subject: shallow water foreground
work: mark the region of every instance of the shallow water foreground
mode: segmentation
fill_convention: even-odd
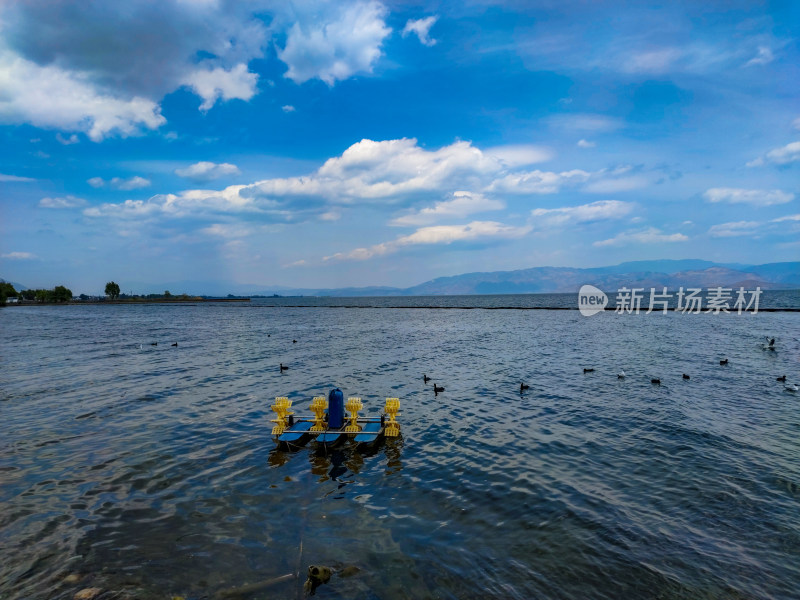
[[[315,591],[318,598],[749,598],[796,598],[800,583],[800,395],[785,391],[777,375],[800,381],[800,316],[789,312],[748,315],[597,315],[588,319],[573,311],[458,310],[202,305],[17,307],[0,311],[4,343],[0,354],[0,599],[71,598],[81,589],[99,588],[98,598],[232,598],[231,589],[261,582],[239,598],[301,598],[308,565],[330,565],[334,576]],[[296,413],[306,413],[310,399],[336,386],[363,400],[368,415],[378,415],[387,395],[401,398],[403,437],[364,455],[346,447],[321,456],[308,447],[292,454],[273,450],[269,406],[278,394],[291,397]],[[778,336],[776,351],[761,349],[766,334]],[[433,382],[447,389],[435,397]],[[531,387],[520,395],[521,380]]]

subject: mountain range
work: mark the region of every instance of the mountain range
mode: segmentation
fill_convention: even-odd
[[[631,261],[612,266],[589,268],[539,267],[510,271],[478,272],[438,278],[407,288],[386,287],[334,288],[296,288],[212,281],[177,281],[154,284],[145,282],[126,282],[122,288],[141,294],[163,293],[167,289],[174,294],[221,296],[232,294],[238,296],[274,295],[289,296],[390,296],[554,293],[575,293],[583,284],[590,284],[607,291],[614,291],[624,287],[637,288],[722,287],[753,289],[757,286],[763,289],[800,289],[800,262],[789,262],[752,265],[733,263],[724,264],[695,259],[673,260]],[[25,289],[24,285],[14,284],[16,290]]]

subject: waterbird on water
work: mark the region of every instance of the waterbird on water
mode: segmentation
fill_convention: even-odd
[[[297,343],[297,340],[295,339],[294,338],[293,343]]]
[[[653,378],[652,380],[651,378],[651,383],[654,384],[660,385],[661,383],[661,382],[660,378]]]
[[[525,390],[529,389],[529,385],[523,384],[525,383],[520,383],[520,393],[521,393]]]
[[[156,342],[154,342],[149,345],[153,346],[157,346],[159,344]]]
[[[178,343],[176,342],[171,345],[173,347],[177,347],[178,345]]]
[[[626,375],[624,371],[625,370],[621,370],[619,374],[618,375],[618,379],[624,379]]]
[[[786,390],[792,392],[796,392],[800,390],[800,388],[795,384],[786,384],[785,387]]]
[[[719,364],[722,365],[727,365],[728,363],[728,359],[726,358],[724,359],[719,361]]]
[[[683,375],[683,379],[688,380],[690,379],[690,376],[689,375],[684,373]]]
[[[426,383],[432,379],[425,374],[423,374],[423,378],[425,384]]]
[[[584,368],[583,371],[585,373],[594,372],[594,368]]]
[[[434,382],[434,390],[435,394],[445,391],[445,388],[440,386],[437,386]]]
[[[287,370],[288,370],[289,367],[288,366],[284,366],[281,362],[280,365],[280,370],[281,372]]]
[[[786,382],[786,375],[782,375],[784,376],[777,377],[776,380],[780,382]]]

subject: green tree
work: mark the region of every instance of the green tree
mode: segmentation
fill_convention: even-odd
[[[34,291],[35,295],[35,300],[40,303],[44,303],[50,301],[52,298],[52,291],[43,289],[38,289]]]
[[[120,294],[120,286],[113,281],[106,283],[105,290],[105,295],[109,296],[113,300],[117,299]]]
[[[52,297],[54,301],[61,302],[65,302],[71,300],[73,296],[72,291],[64,286],[56,286],[53,291]]]
[[[170,292],[167,289],[164,293],[164,298],[170,298],[172,296]]]
[[[18,295],[12,284],[3,281],[0,285],[0,306],[5,305],[8,297],[17,297]]]

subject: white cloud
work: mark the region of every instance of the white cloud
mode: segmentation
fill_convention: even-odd
[[[36,180],[32,178],[12,175],[4,174],[0,173],[0,182],[32,182]]]
[[[295,112],[296,110],[294,106],[290,105],[283,105],[282,108],[283,112],[288,113]]]
[[[160,108],[152,101],[139,97],[124,100],[98,91],[88,82],[85,74],[71,73],[54,66],[41,66],[4,51],[0,51],[0,89],[4,90],[0,98],[0,123],[29,123],[38,127],[63,129],[84,132],[94,141],[100,141],[109,135],[116,134],[123,137],[140,133],[144,129],[156,129],[166,121],[160,114]]]
[[[789,193],[778,190],[751,190],[731,188],[711,188],[704,193],[705,198],[713,203],[725,202],[737,204],[739,203],[750,204],[756,206],[767,206],[788,203],[794,199],[794,194]]]
[[[769,47],[763,46],[759,46],[757,55],[749,60],[744,66],[748,67],[756,65],[765,65],[773,61],[774,57],[772,52]]]
[[[732,222],[715,225],[710,228],[708,233],[713,237],[730,237],[752,235],[763,225],[761,222],[747,221],[740,221],[738,222]]]
[[[10,253],[0,255],[0,259],[1,258],[12,260],[31,260],[37,258],[34,254],[27,252],[12,252]]]
[[[624,123],[619,119],[598,114],[584,113],[565,113],[551,116],[545,119],[550,126],[556,129],[571,131],[584,131],[596,133],[613,131],[622,128]]]
[[[794,162],[800,161],[800,141],[787,144],[786,146],[769,151],[766,156],[767,160],[776,164],[781,165],[788,164]]]
[[[82,206],[88,203],[86,200],[69,195],[65,197],[57,197],[53,198],[49,197],[42,198],[39,203],[39,206],[45,208],[54,208],[58,209],[65,208],[74,208]]]
[[[329,159],[314,173],[308,176],[266,180],[253,184],[247,192],[255,196],[274,199],[284,197],[320,197],[336,203],[351,203],[357,200],[376,200],[396,198],[422,192],[456,190],[466,185],[475,188],[503,169],[498,160],[487,156],[479,149],[466,142],[459,142],[431,151],[418,147],[416,139],[374,141],[366,139],[352,145],[340,156]]]
[[[599,201],[579,206],[550,209],[535,209],[531,211],[531,215],[534,219],[534,225],[541,227],[550,227],[602,220],[619,219],[624,217],[632,211],[635,205],[634,203],[611,200]]]
[[[285,47],[278,50],[278,57],[290,67],[284,76],[299,84],[317,77],[330,86],[359,72],[371,73],[375,63],[381,55],[381,45],[392,30],[385,24],[386,8],[378,2],[359,2],[354,4],[334,3],[330,5],[336,12],[323,22],[296,22],[288,31]]]
[[[127,220],[140,220],[158,216],[172,218],[196,217],[247,212],[257,212],[263,209],[251,200],[240,195],[240,191],[244,186],[239,185],[228,187],[220,191],[210,190],[189,190],[176,194],[163,194],[154,196],[146,200],[127,200],[122,203],[108,203],[88,208],[83,211],[86,216],[98,218],[102,217]]]
[[[76,134],[71,134],[68,138],[61,135],[61,133],[56,133],[56,139],[60,144],[65,145],[70,145],[79,143],[80,140]]]
[[[425,18],[415,20],[409,19],[402,31],[402,36],[403,38],[412,33],[416,35],[421,43],[426,46],[434,46],[438,41],[429,37],[429,31],[438,19],[438,16],[430,16]]]
[[[575,170],[558,173],[537,170],[526,172],[508,174],[493,181],[486,189],[490,192],[501,192],[515,194],[549,194],[556,193],[565,185],[575,185],[586,181],[592,176],[588,171]]]
[[[241,63],[229,70],[219,67],[211,69],[198,69],[190,73],[183,79],[182,83],[192,88],[204,101],[199,107],[201,111],[207,111],[211,109],[217,100],[221,99],[225,101],[233,99],[248,101],[255,95],[258,78],[258,74],[248,72],[247,64]]]
[[[443,225],[420,228],[412,234],[366,248],[359,248],[347,253],[338,253],[323,258],[325,261],[332,260],[366,260],[371,258],[396,252],[405,247],[417,245],[436,245],[441,244],[448,245],[454,242],[501,239],[512,239],[522,237],[531,231],[531,226],[515,227],[492,221],[475,221],[465,225]]]
[[[206,161],[202,161],[192,164],[191,166],[181,169],[176,169],[175,173],[180,176],[198,181],[210,181],[221,177],[240,174],[240,171],[236,165],[229,163],[215,163]]]
[[[577,142],[577,146],[581,148],[592,148],[596,146],[596,143],[594,142],[583,139],[581,139]]]
[[[100,188],[108,185],[115,189],[126,191],[148,187],[152,184],[148,179],[138,176],[133,176],[133,177],[126,179],[115,177],[107,182],[103,179],[99,177],[90,178],[87,182],[90,185],[95,188]]]
[[[800,214],[795,214],[793,215],[789,215],[782,217],[777,218],[772,220],[772,222],[798,221],[800,221]]]
[[[786,165],[791,163],[800,161],[800,141],[790,143],[785,146],[771,150],[764,156],[755,159],[746,163],[746,167],[755,167],[762,166],[768,162],[778,165]],[[795,124],[800,123],[800,119],[796,119]]]
[[[487,148],[484,152],[487,156],[497,159],[504,167],[513,168],[549,161],[552,157],[553,153],[550,149],[532,145],[524,145],[511,145],[499,146]]]
[[[245,237],[253,233],[253,229],[245,225],[231,224],[224,224],[216,223],[207,227],[200,229],[201,233],[211,236],[231,239]]]
[[[448,198],[439,203],[396,218],[393,225],[426,225],[444,217],[460,218],[486,210],[500,210],[503,206],[501,194],[515,195],[552,194],[566,188],[575,188],[587,182],[626,176],[634,168],[627,166],[592,173],[579,170],[559,172],[517,170],[508,166],[523,164],[542,156],[535,147],[504,147],[502,153],[493,148],[485,152],[469,143],[461,141],[432,150],[420,147],[415,139],[376,141],[365,139],[350,146],[341,155],[328,159],[319,169],[304,176],[268,179],[245,185],[230,186],[222,190],[196,189],[173,194],[155,196],[146,201],[102,205],[88,210],[86,215],[125,219],[148,218],[161,214],[164,218],[241,213],[258,214],[261,220],[285,223],[319,219],[332,220],[340,218],[342,206],[368,203],[376,207],[417,206],[428,198]],[[211,173],[217,170],[214,163],[199,164],[181,172],[185,175]],[[95,186],[104,183],[98,178],[89,181]]]
[[[644,230],[636,231],[622,232],[610,239],[594,242],[593,245],[597,247],[601,247],[620,246],[632,244],[645,244],[670,243],[687,241],[689,237],[681,233],[667,234],[662,233],[659,229],[652,227]]]
[[[152,184],[148,179],[138,176],[134,176],[128,179],[124,179],[117,177],[111,179],[110,185],[116,189],[127,191],[148,187]]]
[[[417,212],[393,219],[389,224],[399,226],[414,226],[432,223],[443,218],[462,218],[471,214],[502,209],[506,207],[503,201],[487,198],[480,194],[463,191],[455,191],[453,195],[453,199],[436,203],[433,207],[425,208]]]
[[[645,187],[649,184],[649,180],[643,176],[633,176],[629,177],[623,177],[602,179],[588,183],[582,190],[589,193],[595,193],[608,194],[628,191]]]
[[[684,51],[677,48],[663,48],[661,49],[648,51],[632,54],[622,65],[623,72],[650,74],[662,74],[670,71],[675,63],[684,56]]]

